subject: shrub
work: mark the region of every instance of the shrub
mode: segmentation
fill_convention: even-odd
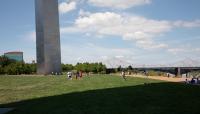
[[[5,74],[4,68],[0,66],[0,74]]]

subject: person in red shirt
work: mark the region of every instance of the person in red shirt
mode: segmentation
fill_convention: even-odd
[[[79,73],[80,78],[82,78],[83,74],[81,70]]]

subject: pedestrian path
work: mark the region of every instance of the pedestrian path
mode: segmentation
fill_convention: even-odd
[[[186,78],[181,78],[171,77],[167,78],[169,77],[157,76],[150,76],[146,77],[148,76],[134,75],[128,75],[128,76],[142,78],[146,78],[153,79],[166,81],[173,82],[184,82]]]

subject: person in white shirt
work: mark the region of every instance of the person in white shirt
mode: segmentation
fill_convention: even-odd
[[[69,80],[72,80],[72,72],[68,72],[67,75]]]
[[[125,81],[126,79],[126,77],[124,69],[121,73],[121,77],[122,76]]]

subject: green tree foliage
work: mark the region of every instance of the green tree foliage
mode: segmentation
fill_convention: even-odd
[[[16,63],[12,63],[4,67],[4,73],[8,74],[9,75],[13,75],[28,74],[35,74],[36,72],[36,65],[34,64],[26,64],[22,62],[14,62]]]
[[[65,72],[70,71],[74,69],[74,66],[71,64],[62,64],[62,71]]]
[[[17,61],[13,60],[12,60],[3,55],[4,56],[0,56],[0,66],[3,67],[15,62]]]
[[[36,64],[27,64],[23,62],[18,62],[14,60],[9,59],[5,56],[0,56],[0,74],[16,75],[23,74],[32,74],[36,73]]]
[[[12,60],[11,60],[4,56],[0,56],[0,74],[16,75],[25,74],[35,74],[36,72],[36,64],[28,64],[23,62],[19,62]],[[101,63],[91,63],[85,62],[87,63],[78,63],[74,66],[71,64],[62,64],[62,69],[64,72],[73,71],[82,71],[87,73],[91,72],[96,73],[106,73],[106,66]]]
[[[120,65],[116,70],[116,72],[121,72],[122,70],[122,66]]]
[[[90,72],[97,73],[106,73],[106,66],[101,63],[102,62],[98,63],[91,63],[85,62],[87,63],[77,63],[75,66],[75,70],[80,71],[86,72],[86,73]]]
[[[0,66],[0,74],[5,74],[4,69],[4,68]]]
[[[129,70],[133,70],[132,66],[130,64],[127,69]]]

